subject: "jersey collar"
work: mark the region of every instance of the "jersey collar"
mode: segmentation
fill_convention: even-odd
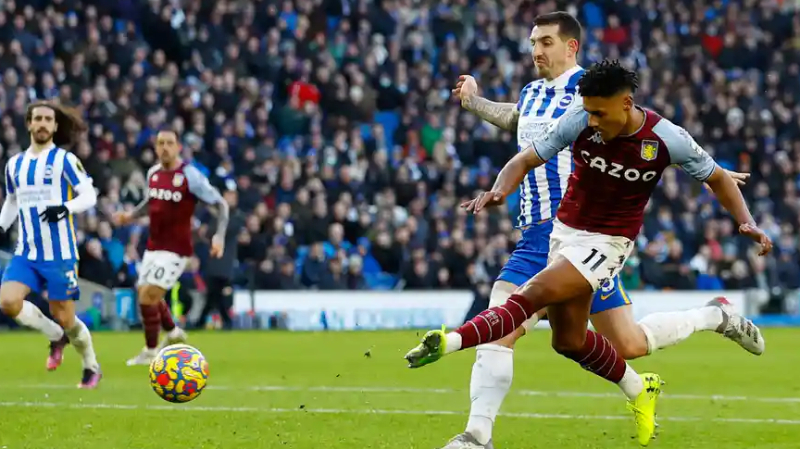
[[[34,158],[36,158],[42,155],[47,153],[52,150],[57,148],[57,147],[54,143],[49,147],[41,150],[38,154],[34,154],[33,150],[32,145],[28,147],[25,151],[25,155]]]
[[[557,77],[551,80],[544,80],[544,85],[548,87],[552,87],[562,85],[566,85],[567,80],[571,77],[577,72],[583,70],[582,66],[576,65],[563,73]]]

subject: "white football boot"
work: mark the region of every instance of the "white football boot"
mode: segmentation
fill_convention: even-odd
[[[716,332],[735,342],[749,352],[755,355],[762,355],[765,349],[765,341],[758,327],[750,320],[736,313],[730,303],[723,297],[718,297],[707,303],[707,306],[719,307],[723,316],[722,324],[716,330]]]
[[[464,432],[455,436],[441,449],[495,449],[491,440],[485,445],[481,444],[468,432]]]
[[[127,366],[147,365],[149,366],[156,356],[158,352],[157,349],[149,349],[145,347],[138,355],[132,358],[127,361]]]
[[[180,327],[176,326],[173,330],[169,331],[162,339],[157,349],[159,351],[165,347],[175,344],[184,343],[187,341],[188,337],[187,333]]]

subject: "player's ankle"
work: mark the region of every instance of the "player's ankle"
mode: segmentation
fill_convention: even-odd
[[[445,339],[446,343],[445,348],[445,353],[449,353],[457,351],[461,349],[462,343],[462,338],[460,334],[456,332],[450,332],[446,334]]]
[[[470,415],[465,432],[475,438],[476,441],[482,445],[486,445],[491,440],[492,436],[493,421],[489,417],[483,416]]]

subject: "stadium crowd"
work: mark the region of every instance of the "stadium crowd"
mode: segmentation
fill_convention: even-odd
[[[146,169],[154,163],[153,136],[162,125],[171,125],[182,134],[185,158],[205,172],[235,208],[225,269],[214,274],[260,289],[470,288],[485,296],[519,235],[514,229],[516,206],[492,215],[468,216],[457,206],[477,189],[488,189],[497,171],[516,151],[515,136],[479,121],[448,97],[458,74],[474,74],[486,98],[514,103],[521,88],[535,77],[528,38],[533,16],[561,8],[576,14],[586,28],[580,59],[584,66],[605,57],[618,58],[640,72],[639,100],[687,129],[726,168],[753,173],[743,191],[778,249],[772,258],[757,258],[709,193],[678,171],[668,171],[649,207],[638,249],[625,268],[623,281],[628,289],[799,288],[800,284],[797,233],[800,220],[800,12],[776,0],[594,0],[590,1],[446,0],[432,4],[409,0],[0,0],[1,121],[0,154],[3,162],[27,145],[23,110],[34,99],[56,99],[81,108],[90,129],[75,149],[102,195],[96,211],[81,219],[81,276],[109,287],[133,285],[146,234],[146,224],[115,230],[108,221],[111,214],[143,199]],[[209,266],[206,254],[210,216],[197,217],[197,255],[184,282],[202,290]]]

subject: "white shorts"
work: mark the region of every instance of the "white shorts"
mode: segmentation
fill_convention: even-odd
[[[171,290],[178,281],[183,272],[188,261],[188,258],[169,251],[145,251],[142,260],[138,282],[138,286],[149,285],[154,285],[167,290]]]
[[[625,237],[619,236],[611,236],[572,228],[555,219],[552,233],[550,237],[550,245],[548,259],[548,265],[558,256],[562,256],[572,263],[590,284],[594,292],[619,273],[622,269],[634,246],[633,241]]]

